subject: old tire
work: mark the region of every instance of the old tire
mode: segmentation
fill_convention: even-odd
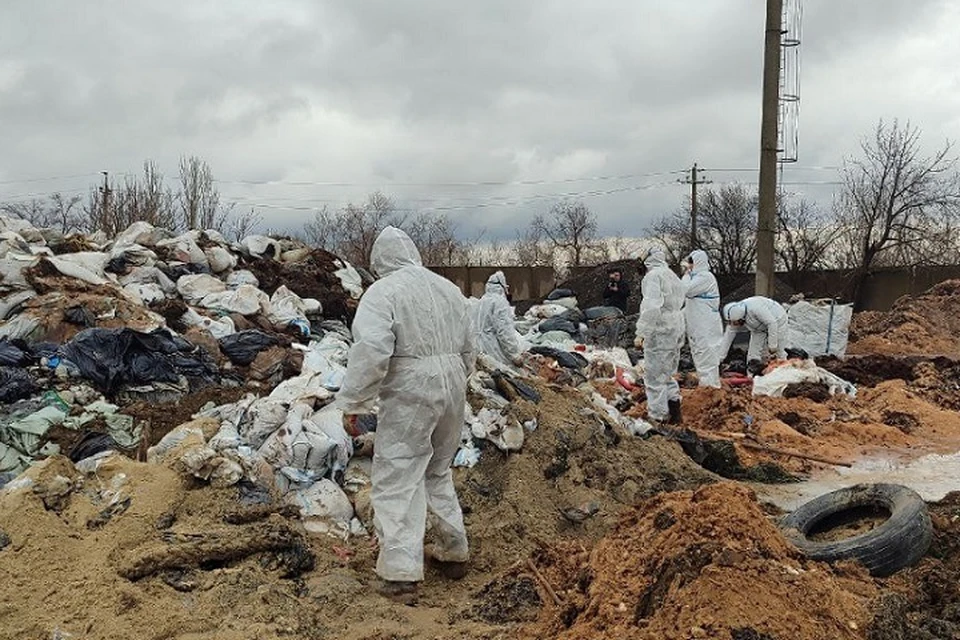
[[[810,559],[830,562],[853,559],[865,566],[872,575],[882,577],[914,564],[928,551],[932,538],[932,526],[926,505],[917,493],[904,486],[888,484],[860,484],[823,495],[803,505],[783,519],[780,526],[788,540]],[[821,542],[811,540],[806,536],[826,519],[846,511],[870,506],[881,507],[890,512],[890,517],[877,527],[865,533],[837,541]]]

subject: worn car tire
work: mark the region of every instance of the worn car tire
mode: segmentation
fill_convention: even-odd
[[[801,506],[782,520],[780,526],[788,540],[809,558],[822,561],[854,560],[865,566],[872,575],[882,577],[914,564],[927,552],[932,540],[932,526],[926,505],[917,493],[904,486],[888,484],[860,484],[823,495]],[[891,516],[880,525],[868,532],[837,541],[819,542],[808,539],[807,535],[825,519],[848,510],[877,505],[889,511]]]

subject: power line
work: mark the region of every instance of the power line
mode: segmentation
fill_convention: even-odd
[[[804,166],[790,165],[785,167],[791,171],[803,171],[807,170],[814,171],[837,171],[843,168],[839,166]],[[755,167],[751,168],[747,167],[741,168],[704,168],[703,171],[722,172],[758,172],[759,169]]]
[[[36,178],[9,180],[0,181],[0,185],[40,182],[73,179],[100,175],[97,173],[87,173],[85,174],[81,174],[62,176],[40,177]]]

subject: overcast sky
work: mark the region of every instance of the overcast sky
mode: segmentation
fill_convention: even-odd
[[[597,214],[603,232],[638,236],[654,219],[681,206],[688,189],[675,182],[695,160],[716,184],[736,180],[755,183],[759,143],[763,0],[701,0],[692,4],[659,0],[490,0],[468,3],[445,0],[188,0],[159,2],[136,0],[9,0],[0,4],[0,200],[20,199],[56,191],[84,193],[99,171],[136,172],[148,157],[172,177],[181,154],[196,154],[210,162],[225,197],[243,207],[257,205],[270,228],[289,228],[310,219],[313,206],[340,206],[378,188],[405,206],[448,213],[468,238],[486,228],[488,237],[509,236],[561,193],[582,197]],[[922,126],[929,146],[960,137],[960,0],[804,0],[799,163],[785,171],[787,186],[829,206],[834,186],[836,167],[880,118],[901,118]]]

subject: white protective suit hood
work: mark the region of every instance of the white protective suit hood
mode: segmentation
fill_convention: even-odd
[[[508,287],[505,276],[502,271],[497,271],[488,278],[485,288],[485,293],[502,293],[505,297]]]
[[[387,226],[379,234],[372,247],[370,265],[375,275],[382,278],[398,270],[408,266],[423,266],[420,254],[412,240],[404,231],[392,226]]]
[[[710,271],[709,264],[709,258],[705,251],[701,250],[693,250],[689,256],[689,259],[692,263],[691,273],[694,274]]]
[[[665,252],[660,247],[653,247],[648,252],[644,262],[645,266],[649,269],[657,267],[667,267]]]

